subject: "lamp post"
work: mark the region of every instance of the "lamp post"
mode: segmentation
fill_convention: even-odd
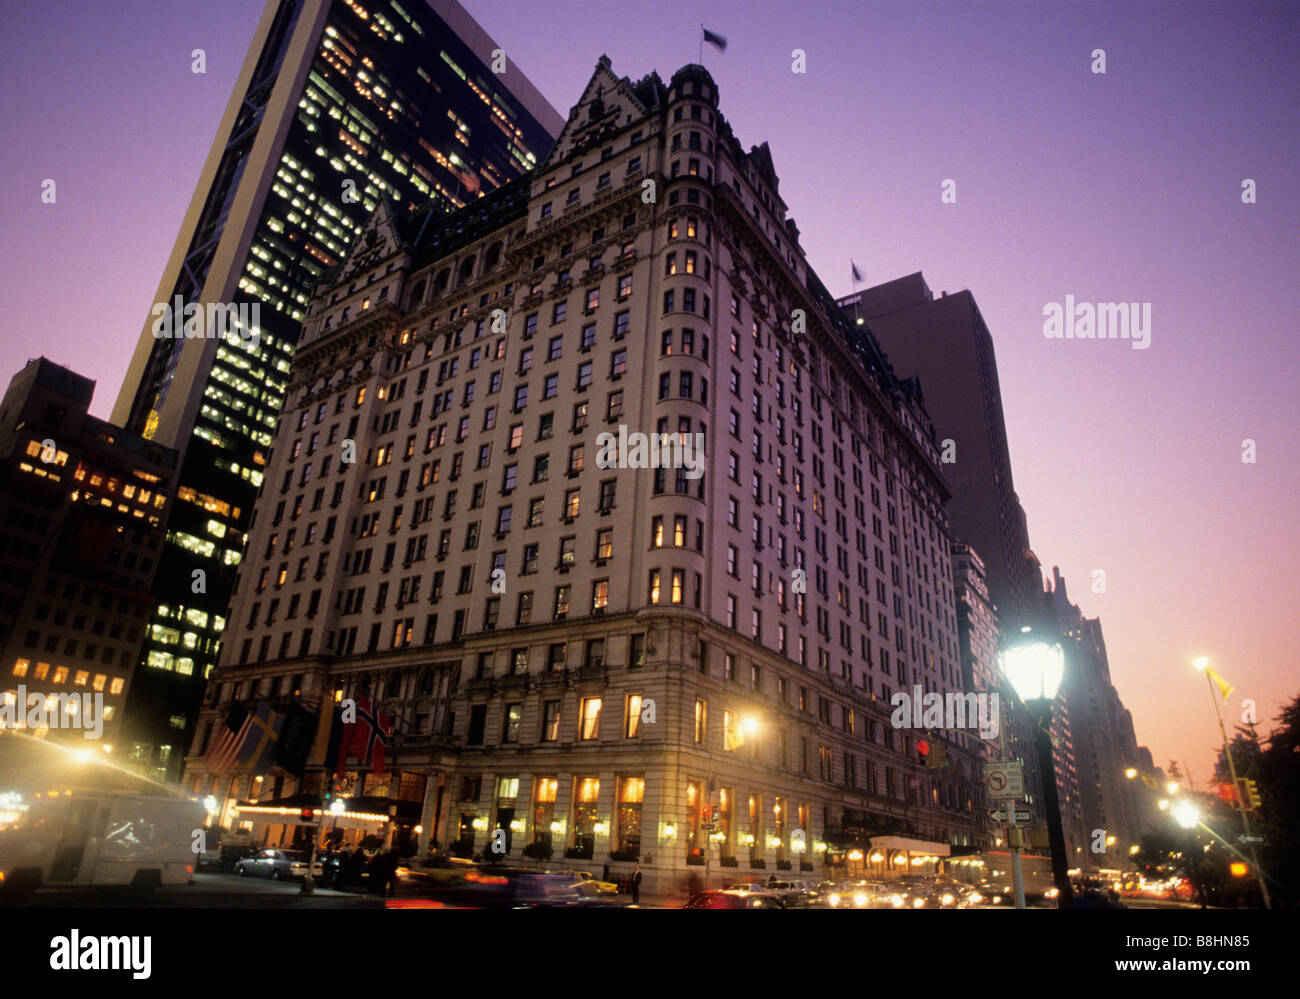
[[[1229,768],[1233,783],[1233,788],[1238,798],[1238,806],[1241,814],[1244,835],[1250,838],[1250,824],[1246,803],[1241,801],[1241,787],[1239,783],[1221,711],[1220,700],[1215,695],[1215,680],[1219,681],[1220,689],[1224,691],[1224,699],[1231,690],[1210,666],[1208,657],[1201,656],[1194,660],[1193,667],[1205,673],[1223,742],[1223,749]],[[1259,867],[1255,847],[1250,843],[1250,854],[1259,885],[1265,909],[1271,909],[1271,902],[1263,873]]]
[[[1042,783],[1044,806],[1048,827],[1054,882],[1058,892],[1060,908],[1073,909],[1073,901],[1053,758],[1051,734],[1052,704],[1058,693],[1064,674],[1064,653],[1060,645],[1032,637],[1031,629],[1027,626],[1022,629],[1022,638],[1007,648],[1001,657],[1004,674],[1035,720],[1035,755]]]

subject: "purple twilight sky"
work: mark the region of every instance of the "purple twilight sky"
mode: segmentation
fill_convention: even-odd
[[[719,83],[723,111],[746,147],[767,140],[810,261],[835,294],[848,293],[851,256],[873,284],[922,269],[934,291],[972,289],[995,339],[1016,486],[1028,514],[1033,547],[1048,569],[1059,564],[1085,614],[1102,617],[1114,679],[1158,765],[1185,760],[1196,780],[1208,778],[1218,733],[1205,685],[1189,661],[1206,653],[1237,688],[1227,707],[1230,723],[1253,697],[1264,733],[1281,704],[1297,693],[1297,486],[1299,350],[1294,306],[1300,207],[1296,170],[1300,7],[1286,3],[815,2],[664,0],[655,4],[464,0],[469,10],[564,115],[605,52],[619,75],[670,74],[699,55],[700,22],[729,40],[725,54],[706,47],[703,59]],[[0,91],[4,97],[0,178],[6,257],[0,287],[10,315],[0,348],[0,378],[42,353],[98,380],[94,413],[107,417],[259,14],[263,0],[88,2],[9,0],[0,9]],[[1151,343],[1045,340],[1042,308],[1069,295],[1080,301],[1151,302]],[[191,49],[206,49],[208,74],[190,73]],[[43,179],[57,180],[57,204],[40,203]],[[956,180],[956,204],[941,204],[941,181]],[[1243,179],[1256,181],[1258,204],[1242,204]],[[806,50],[806,74],[791,72],[792,49]],[[1095,48],[1106,50],[1106,74],[1090,71]],[[1093,570],[1106,571],[1106,593],[1090,592]],[[1242,462],[1244,439],[1256,441],[1257,462]]]

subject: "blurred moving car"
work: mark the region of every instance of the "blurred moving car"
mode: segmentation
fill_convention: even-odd
[[[809,907],[815,904],[821,895],[809,881],[768,881],[761,889],[777,896],[785,908]]]
[[[574,872],[562,872],[578,879],[575,886],[580,895],[588,896],[603,895],[607,896],[620,894],[620,886],[615,883],[597,879],[592,873],[585,871],[578,871]]]
[[[822,891],[825,907],[840,909],[867,909],[900,907],[902,896],[884,883],[864,880],[837,883]]]
[[[700,892],[691,898],[682,908],[687,909],[784,909],[782,902],[775,894],[765,891],[724,889]]]
[[[273,880],[288,878],[300,879],[306,876],[308,867],[306,855],[298,852],[275,849],[264,849],[252,857],[241,860],[235,865],[235,871],[240,877],[252,876],[269,878]],[[318,859],[311,867],[313,878],[320,878],[323,873],[323,866]]]

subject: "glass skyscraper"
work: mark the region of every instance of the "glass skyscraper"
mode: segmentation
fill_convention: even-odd
[[[214,664],[244,540],[284,395],[293,354],[313,287],[340,265],[361,226],[383,198],[410,211],[429,202],[449,212],[503,186],[544,159],[564,121],[455,0],[359,2],[355,0],[269,0],[231,96],[113,412],[113,422],[183,453],[177,492],[155,585],[157,607],[148,626],[126,712],[128,748],[142,764],[175,779],[208,672]],[[179,331],[181,308],[242,307],[243,327],[223,336],[211,326]],[[160,320],[163,305],[177,315],[173,326]]]

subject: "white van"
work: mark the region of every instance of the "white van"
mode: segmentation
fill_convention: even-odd
[[[32,801],[18,823],[0,833],[0,898],[20,902],[41,887],[127,887],[144,896],[160,885],[191,883],[197,860],[192,848],[194,830],[202,829],[207,812],[200,803],[181,798],[125,793],[76,791]]]

